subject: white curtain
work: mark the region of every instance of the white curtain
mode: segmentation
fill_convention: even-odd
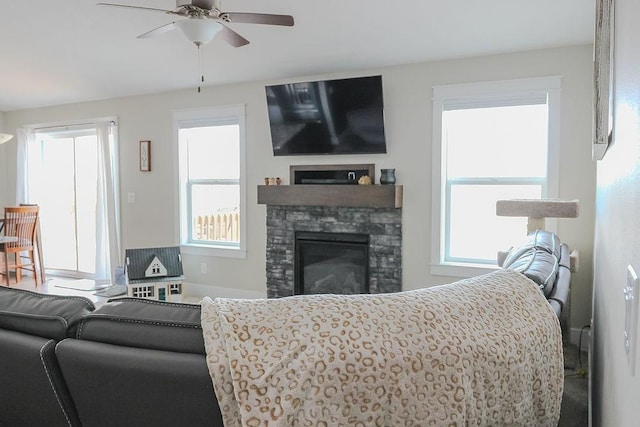
[[[115,267],[121,266],[120,223],[119,225],[120,212],[118,192],[119,185],[118,180],[118,166],[117,137],[118,133],[117,124],[112,121],[96,122],[98,149],[98,172],[96,218],[96,280],[109,280],[115,284]]]
[[[34,146],[35,133],[33,129],[23,128],[17,128],[17,159],[16,198],[16,205],[23,203],[28,204],[33,202],[30,200],[29,181],[29,156],[29,149]]]

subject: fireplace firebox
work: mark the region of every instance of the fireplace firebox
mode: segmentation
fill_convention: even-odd
[[[358,294],[369,293],[369,234],[296,231],[295,235],[294,290],[295,295],[308,294]]]

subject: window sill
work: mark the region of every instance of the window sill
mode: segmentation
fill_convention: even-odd
[[[181,254],[194,255],[227,258],[246,259],[246,251],[245,249],[217,246],[186,244],[181,244]]]
[[[445,276],[461,278],[469,278],[489,273],[500,269],[498,266],[492,265],[463,264],[450,263],[446,264],[431,264],[431,274],[435,276]]]

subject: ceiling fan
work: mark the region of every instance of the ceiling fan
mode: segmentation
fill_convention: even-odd
[[[176,0],[176,10],[170,10],[131,5],[108,3],[97,3],[97,5],[160,12],[182,18],[161,26],[139,35],[137,38],[147,38],[162,34],[177,28],[192,42],[196,45],[198,55],[200,82],[204,82],[200,49],[201,45],[208,43],[219,33],[224,40],[232,46],[239,47],[249,44],[248,40],[227,26],[228,23],[243,23],[285,26],[294,26],[293,16],[285,15],[238,12],[221,12],[220,0]],[[200,84],[198,84],[197,93],[201,92]]]
[[[237,12],[221,12],[220,0],[176,0],[176,10],[169,10],[131,5],[108,3],[97,3],[97,5],[144,10],[164,13],[182,18],[139,35],[138,38],[149,38],[178,28],[189,40],[199,46],[208,43],[219,33],[224,40],[232,46],[239,47],[249,44],[248,40],[227,26],[228,23],[243,23],[288,26],[294,26],[293,17],[289,15]]]

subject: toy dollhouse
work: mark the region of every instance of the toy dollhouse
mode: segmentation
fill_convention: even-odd
[[[160,248],[127,249],[125,253],[125,273],[128,296],[165,301],[179,302],[182,298],[182,288],[184,279],[181,256],[179,247],[164,247]]]

